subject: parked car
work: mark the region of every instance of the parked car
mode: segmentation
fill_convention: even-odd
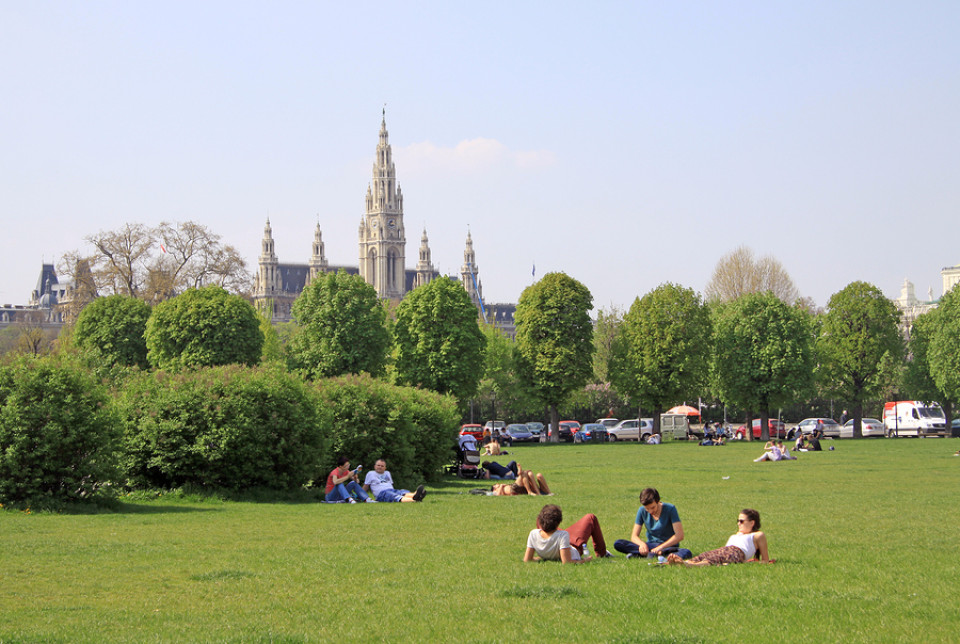
[[[529,421],[525,423],[525,424],[530,432],[536,437],[540,436],[544,429],[544,424],[540,422],[536,421]]]
[[[786,426],[784,422],[775,418],[770,418],[768,421],[768,434],[770,438],[787,438]],[[761,419],[757,418],[751,421],[753,438],[758,440],[761,436]],[[735,435],[738,440],[744,439],[746,432],[746,425],[742,425],[735,430]]]
[[[940,405],[935,402],[926,403],[921,401],[895,401],[885,403],[883,414],[885,428],[888,434],[900,437],[908,436],[947,435],[947,426],[945,413]]]
[[[491,436],[497,429],[501,430],[505,429],[506,425],[504,421],[493,420],[489,420],[484,424],[483,429],[484,431],[489,430]]]
[[[601,418],[597,420],[596,419],[595,423],[603,424],[605,428],[609,430],[611,428],[615,426],[619,423],[619,419],[613,418]]]
[[[573,434],[581,429],[580,423],[577,421],[565,420],[559,422],[559,427],[558,440],[573,442]]]
[[[463,424],[460,431],[460,435],[471,435],[478,441],[482,440],[483,431],[483,427],[478,424]]]
[[[885,436],[884,424],[879,420],[871,418],[862,418],[861,423],[862,437],[881,437]],[[840,438],[853,438],[853,419],[846,421],[841,428],[840,433]]]
[[[960,437],[960,417],[954,419],[951,423],[951,437]]]
[[[653,432],[654,426],[652,417],[642,419],[631,419],[620,421],[615,427],[608,429],[610,442],[629,440],[646,440]]]
[[[609,435],[606,427],[601,423],[587,423],[582,426],[580,434],[583,442],[607,442]]]
[[[840,426],[835,420],[828,418],[808,418],[800,422],[796,429],[806,435],[812,434],[819,421],[822,425],[822,429],[824,437],[833,438],[840,438]]]
[[[510,438],[512,442],[530,442],[536,439],[525,424],[511,424],[506,427],[505,432]]]

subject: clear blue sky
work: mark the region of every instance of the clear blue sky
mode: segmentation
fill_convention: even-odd
[[[238,248],[254,271],[265,219],[270,216],[280,261],[307,262],[318,215],[330,263],[357,263],[357,238],[384,102],[399,180],[404,192],[408,268],[415,265],[421,229],[426,225],[435,264],[443,273],[459,271],[469,226],[487,301],[515,302],[532,275],[563,270],[588,286],[598,307],[624,306],[666,280],[703,290],[720,256],[742,244],[779,258],[802,292],[821,305],[852,280],[867,280],[895,298],[905,277],[940,297],[940,268],[960,263],[960,2],[481,2],[23,2],[0,0],[0,210],[4,223],[0,303],[26,303],[41,266],[74,249],[86,250],[83,237],[127,222],[198,221]]]

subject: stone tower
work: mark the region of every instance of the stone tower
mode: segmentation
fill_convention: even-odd
[[[406,291],[405,276],[405,236],[403,220],[403,197],[397,180],[386,128],[384,110],[373,169],[373,176],[366,195],[366,211],[359,228],[359,273],[374,288],[382,299],[400,300]]]
[[[419,260],[417,265],[414,283],[414,289],[430,282],[436,274],[436,270],[431,263],[431,252],[429,247],[427,234],[424,227],[419,252]]]
[[[312,247],[312,255],[309,264],[309,275],[307,283],[311,282],[319,274],[327,271],[328,267],[328,262],[325,256],[324,246],[320,224],[318,220],[315,230],[315,238]]]
[[[253,291],[266,297],[271,297],[281,289],[281,281],[278,266],[278,259],[275,253],[274,243],[269,217],[265,225],[261,251],[258,261],[258,270]]]
[[[461,281],[463,286],[471,298],[471,301],[479,307],[482,299],[482,285],[479,279],[471,235],[468,231],[464,253],[464,262],[461,268]]]

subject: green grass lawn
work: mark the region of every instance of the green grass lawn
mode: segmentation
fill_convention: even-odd
[[[125,503],[120,512],[86,515],[0,513],[0,642],[229,641],[703,642],[834,641],[932,642],[960,640],[960,457],[952,457],[960,442],[947,439],[831,441],[836,451],[802,454],[797,462],[753,464],[762,447],[757,443],[707,448],[685,443],[530,446],[515,447],[510,457],[548,477],[568,524],[588,511],[597,514],[609,543],[629,536],[641,489],[652,485],[678,507],[687,535],[684,545],[696,552],[721,546],[736,529],[737,512],[745,506],[759,509],[776,564],[693,569],[652,566],[622,557],[580,565],[522,564],[525,540],[545,499],[482,497],[466,493],[479,483],[453,480],[431,488],[423,504],[369,504],[257,503],[166,499]]]

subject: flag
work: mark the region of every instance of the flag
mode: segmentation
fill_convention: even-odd
[[[164,245],[165,244],[161,243],[160,246],[161,251],[165,254],[167,254],[167,250]]]
[[[534,261],[532,269],[532,276],[535,277],[536,270],[535,263]]]

